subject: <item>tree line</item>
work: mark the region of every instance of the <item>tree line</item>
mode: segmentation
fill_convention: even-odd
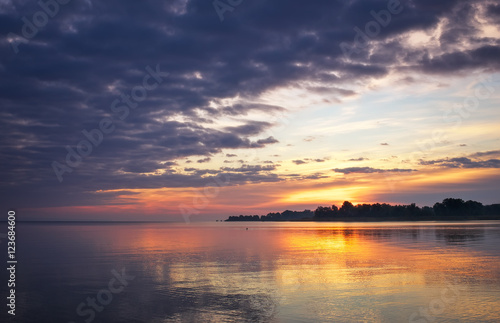
[[[310,210],[298,211],[293,211],[287,210],[283,212],[277,212],[269,213],[266,215],[247,215],[231,216],[225,221],[286,221],[306,219],[310,219],[314,217],[314,212]]]
[[[458,219],[500,219],[500,204],[484,205],[479,202],[470,200],[466,201],[455,198],[446,198],[441,202],[437,202],[431,207],[428,206],[420,207],[414,203],[407,205],[391,205],[386,203],[364,204],[353,205],[350,201],[345,201],[340,208],[335,205],[329,206],[320,206],[314,211],[309,210],[299,211],[293,211],[287,210],[281,213],[278,212],[265,215],[247,215],[231,216],[225,221],[283,221],[306,220],[315,220],[320,221],[324,220],[347,219],[384,219],[399,220],[435,220]]]

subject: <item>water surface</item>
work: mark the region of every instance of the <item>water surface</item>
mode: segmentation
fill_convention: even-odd
[[[40,224],[17,223],[17,313],[15,322],[140,322],[482,322],[500,322],[500,221],[458,223],[260,223],[148,224]],[[116,280],[113,270],[130,276],[124,286]],[[98,303],[94,309],[87,302],[94,297]]]

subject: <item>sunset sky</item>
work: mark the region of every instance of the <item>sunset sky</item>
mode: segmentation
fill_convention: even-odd
[[[17,209],[20,218],[35,220],[146,220],[193,221],[221,219],[240,214],[264,214],[275,211],[313,209],[320,205],[378,202],[429,205],[448,197],[477,200],[485,204],[500,203],[500,4],[496,1],[422,0],[404,1],[320,0],[307,2],[284,0],[240,0],[108,1],[74,0],[65,5],[54,2],[44,8],[35,2],[0,0],[0,122],[2,133],[0,145],[0,203],[2,210]]]

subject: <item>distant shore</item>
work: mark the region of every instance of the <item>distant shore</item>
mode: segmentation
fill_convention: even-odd
[[[293,211],[287,210],[283,212],[268,213],[267,215],[247,215],[231,216],[224,221],[229,222],[282,222],[287,221],[298,222],[378,222],[419,221],[466,221],[489,220],[500,220],[500,204],[484,205],[479,202],[470,200],[466,201],[454,198],[448,198],[436,203],[431,207],[428,206],[420,207],[414,203],[407,205],[392,205],[384,203],[366,204],[362,204],[354,205],[346,200],[340,208],[334,205],[327,207],[320,206],[314,211],[309,210],[299,211]]]
[[[489,216],[485,216],[477,217],[473,216],[465,217],[449,217],[417,218],[402,218],[390,217],[384,218],[362,217],[343,217],[322,219],[312,218],[295,219],[283,220],[231,220],[227,219],[223,222],[420,222],[437,221],[442,222],[473,221],[479,221],[500,220],[500,215],[493,215]]]
[[[473,216],[468,216],[464,217],[460,216],[455,217],[451,216],[445,217],[414,218],[402,218],[390,217],[384,218],[362,217],[358,218],[354,217],[344,217],[325,219],[308,218],[304,219],[292,220],[285,220],[283,221],[298,222],[408,222],[431,221],[437,221],[444,222],[448,221],[452,222],[459,221],[481,221],[496,220],[500,220],[500,215],[493,215],[489,216],[483,216],[479,217]]]

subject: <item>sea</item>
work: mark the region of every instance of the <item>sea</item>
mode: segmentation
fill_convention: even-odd
[[[479,221],[473,222],[397,222],[360,223],[314,222],[221,222],[199,223],[33,223],[17,222],[16,230],[15,316],[8,314],[9,270],[4,270],[1,288],[4,302],[0,317],[1,322],[71,323],[118,322],[386,322],[500,322],[500,221]],[[2,237],[0,244],[5,265],[8,240]]]

